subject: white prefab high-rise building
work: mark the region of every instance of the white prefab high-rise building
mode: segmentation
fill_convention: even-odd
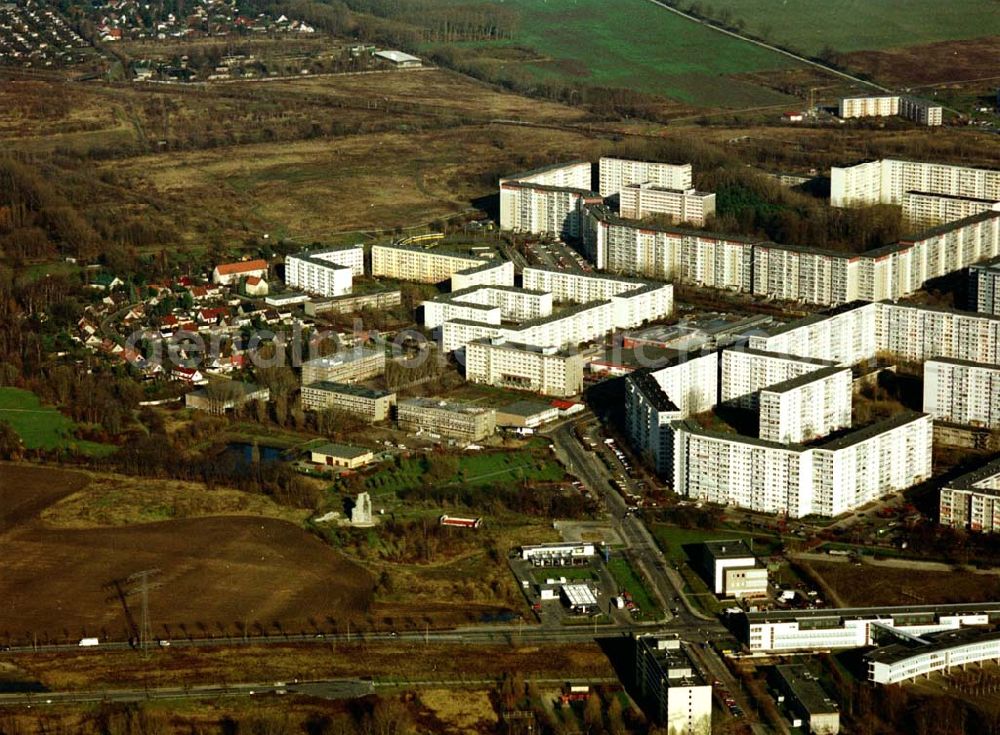
[[[636,370],[627,376],[625,410],[627,432],[633,447],[645,457],[659,475],[668,475],[673,465],[673,430],[670,425],[674,421],[683,417],[681,411],[672,402],[652,375],[647,370]]]
[[[1000,531],[1000,459],[994,461],[954,480],[940,490],[939,523],[956,528],[993,533]]]
[[[932,415],[934,419],[950,423],[995,429],[1000,428],[1000,365],[975,363],[964,360],[936,358],[924,362],[924,379],[923,410]]]
[[[852,410],[852,375],[850,367],[826,367],[767,387],[760,392],[759,407],[759,435],[761,439],[783,443],[801,443],[823,437],[833,432],[851,426]]]
[[[970,307],[981,313],[995,315],[1000,315],[1000,258],[995,258],[983,263],[975,264],[970,267],[970,290],[969,297]]]
[[[880,96],[860,96],[840,98],[838,116],[843,119],[871,117],[899,116],[900,104],[900,97],[896,95],[884,95]]]
[[[660,188],[679,190],[687,190],[693,187],[692,168],[691,164],[672,164],[641,161],[608,157],[602,157],[599,161],[599,192],[602,197],[609,197],[619,193],[627,186],[646,183]]]
[[[647,182],[626,186],[621,190],[619,208],[621,216],[625,218],[639,219],[651,215],[663,215],[675,223],[688,223],[695,226],[704,226],[706,217],[715,213],[715,194],[688,189],[684,190],[659,187]]]
[[[939,163],[906,161],[894,159],[883,159],[845,167],[831,167],[831,205],[839,207],[848,206],[864,206],[877,203],[902,204],[904,192],[913,192],[966,197],[996,201],[1000,200],[1000,170],[976,168]]]
[[[522,272],[522,282],[525,289],[552,293],[554,300],[584,304],[595,301],[608,300],[612,302],[615,328],[629,328],[668,316],[673,310],[673,287],[667,284],[633,280],[609,275],[576,273],[549,268],[525,268]]]
[[[536,392],[547,396],[564,397],[576,395],[582,391],[583,371],[583,355],[575,351],[560,350],[555,347],[542,347],[511,342],[501,338],[483,339],[468,343],[465,348],[465,378],[472,382]]]
[[[683,417],[707,411],[718,403],[718,386],[719,358],[717,352],[707,352],[703,354],[693,353],[684,354],[651,372],[651,376],[669,398]]]
[[[914,227],[931,227],[963,219],[991,211],[1000,212],[1000,201],[969,197],[911,191],[903,193],[902,207],[904,219]]]
[[[759,407],[760,390],[820,370],[837,367],[837,363],[831,361],[773,352],[767,352],[750,348],[724,350],[721,359],[721,382],[720,401],[756,411]]]
[[[566,164],[559,164],[501,178],[499,182],[500,198],[500,229],[575,238],[581,237],[584,204],[599,203],[600,197],[592,191],[592,168],[589,162],[578,161]]]
[[[809,515],[836,516],[884,496],[922,482],[931,476],[932,421],[928,415],[905,411],[885,421],[855,431],[840,438],[807,448],[730,434],[708,432],[691,419],[674,423],[673,491],[693,499],[770,513],[787,513],[791,518]]]
[[[491,260],[449,251],[434,247],[428,248],[398,243],[388,245],[374,245],[371,250],[372,266],[372,276],[427,283],[437,283],[450,279],[456,272],[479,268]]]
[[[336,297],[351,293],[353,285],[353,276],[364,276],[364,246],[357,245],[304,252],[287,256],[285,260],[285,282],[290,286],[324,297]]]
[[[652,719],[663,726],[667,732],[679,735],[711,735],[712,686],[702,679],[697,666],[693,664],[684,644],[677,637],[659,634],[648,634],[635,636],[636,652],[636,664],[635,679],[640,696]]]
[[[479,265],[453,273],[451,277],[451,292],[461,291],[476,286],[514,286],[515,271],[513,262],[496,258]]]

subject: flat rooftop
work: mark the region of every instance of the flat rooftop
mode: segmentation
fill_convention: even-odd
[[[303,363],[303,367],[333,367],[360,360],[378,357],[380,355],[384,356],[384,351],[369,348],[359,347],[339,351],[333,355],[316,358],[307,361]]]
[[[680,409],[673,403],[659,384],[655,380],[647,369],[640,369],[631,373],[627,379],[634,384],[646,399],[657,411],[668,412],[675,412]]]
[[[1000,631],[985,631],[981,628],[969,627],[956,630],[949,630],[925,634],[916,639],[891,644],[877,649],[866,654],[865,660],[891,665],[916,656],[926,655],[972,644],[991,642],[1000,639]]]
[[[755,555],[745,541],[738,539],[728,539],[724,540],[703,541],[703,545],[708,554],[715,559],[726,559],[751,557],[755,558]]]
[[[814,676],[810,672],[806,666],[799,664],[797,665],[781,665],[775,666],[775,672],[801,706],[812,716],[839,712],[836,703],[830,698]]]
[[[329,381],[317,381],[304,386],[306,388],[334,393],[345,394],[366,398],[373,399],[394,395],[394,392],[370,388],[356,384],[348,384]]]
[[[1000,459],[996,459],[976,469],[957,478],[946,486],[950,488],[974,490],[986,493],[992,492],[989,488],[978,487],[978,484],[986,482],[1000,476]],[[993,490],[992,493],[1000,493],[998,490]]]
[[[498,412],[510,415],[525,417],[532,417],[540,414],[549,413],[557,410],[548,403],[539,401],[525,400],[520,400],[497,409]]]
[[[792,391],[814,382],[826,379],[834,375],[845,371],[850,375],[851,369],[845,366],[830,366],[828,367],[821,367],[816,370],[773,384],[762,389],[762,392],[781,393]]]
[[[838,608],[799,610],[780,610],[744,613],[749,623],[793,622],[801,620],[832,619],[849,620],[881,618],[885,619],[904,618],[908,616],[927,616],[989,614],[1000,617],[1000,602],[985,602],[981,603],[968,603],[908,606]]]
[[[473,415],[488,413],[496,409],[479,406],[469,403],[463,403],[444,400],[436,398],[426,397],[419,397],[400,401],[397,407],[413,407]]]
[[[348,445],[333,443],[327,443],[310,449],[309,452],[347,459],[354,459],[365,456],[372,453],[371,449]]]

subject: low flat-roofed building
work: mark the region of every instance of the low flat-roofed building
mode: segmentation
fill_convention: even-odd
[[[333,443],[329,443],[310,449],[311,461],[315,464],[351,469],[359,468],[373,461],[374,453],[370,449],[347,445]]]
[[[340,314],[361,311],[365,309],[378,310],[387,309],[401,304],[401,290],[383,290],[361,294],[354,294],[332,298],[310,299],[304,303],[304,311],[307,316],[314,316],[326,314]]]
[[[492,408],[487,408],[468,403],[451,402],[434,398],[416,398],[398,402],[397,407],[397,419],[400,429],[407,431],[423,431],[470,442],[478,441],[494,434],[496,425],[496,411]]]
[[[974,625],[986,626],[1000,621],[1000,602],[886,607],[851,608],[753,612],[745,613],[742,635],[750,651],[778,651],[858,648],[875,645],[876,623],[884,629],[895,629],[907,634],[921,636],[928,633]]]
[[[805,665],[777,665],[773,670],[772,685],[784,699],[785,708],[792,714],[792,727],[801,727],[796,721],[797,717],[804,726],[804,731],[817,735],[838,735],[840,728],[839,710],[836,703],[829,697],[816,678]]]
[[[711,735],[712,686],[702,678],[683,642],[674,635],[648,634],[635,636],[636,654],[635,680],[643,706],[654,721],[664,726],[667,732],[688,735]]]
[[[218,380],[196,389],[185,395],[185,407],[207,411],[214,414],[222,414],[229,410],[234,409],[254,401],[269,401],[269,389],[252,383],[228,380]]]
[[[1000,631],[985,631],[981,629],[966,629],[941,631],[918,636],[900,636],[896,642],[865,654],[869,680],[881,684],[891,684],[929,676],[934,673],[947,671],[954,667],[986,662],[1000,664]]]
[[[704,542],[695,547],[693,560],[712,591],[718,595],[737,598],[766,595],[768,580],[766,568],[762,567],[748,545],[743,540],[720,540]]]
[[[333,410],[340,411],[361,417],[370,422],[377,422],[387,420],[396,402],[396,393],[368,388],[360,385],[320,381],[302,386],[301,397],[303,408],[314,411]]]
[[[374,53],[375,57],[385,60],[397,68],[417,68],[422,66],[422,59],[398,50],[381,50]]]
[[[332,355],[313,359],[304,363],[302,367],[302,384],[306,385],[322,381],[341,383],[357,382],[383,374],[385,370],[386,358],[384,350],[380,348],[374,349],[359,346],[354,348],[340,351]]]
[[[559,410],[550,404],[538,401],[522,400],[497,409],[497,425],[501,427],[520,428],[527,428],[534,429],[543,424],[559,419]]]
[[[581,542],[577,543],[553,543],[521,546],[520,558],[525,561],[530,561],[537,566],[565,566],[585,562],[596,554],[595,544],[591,542]]]

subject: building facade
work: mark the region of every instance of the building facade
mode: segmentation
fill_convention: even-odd
[[[911,191],[903,193],[902,206],[904,219],[913,227],[929,228],[992,211],[1000,211],[1000,202],[986,199]]]
[[[702,679],[685,646],[678,638],[666,635],[635,635],[636,659],[635,679],[639,693],[644,705],[654,720],[663,726],[667,732],[688,735],[711,735],[712,686]]]
[[[389,245],[374,245],[371,250],[372,266],[372,276],[427,283],[437,283],[449,279],[457,272],[480,267],[485,263],[483,258],[443,250],[396,243]]]
[[[981,313],[995,315],[1000,315],[1000,258],[995,258],[985,262],[970,266],[969,306],[974,310]]]
[[[317,411],[332,410],[345,412],[359,417],[369,422],[387,421],[396,402],[396,393],[377,390],[356,385],[323,381],[303,385],[301,389],[301,399],[303,409]]]
[[[955,528],[991,533],[1000,531],[1000,460],[996,460],[945,485],[940,491],[939,510],[940,523]]]
[[[669,189],[682,190],[691,189],[693,185],[692,168],[691,164],[672,164],[623,159],[612,157],[601,157],[599,161],[599,192],[602,197],[609,197],[619,193],[628,186],[647,183],[653,186]]]
[[[552,346],[542,347],[507,341],[503,337],[490,339],[480,339],[467,344],[465,352],[465,378],[471,382],[530,391],[556,397],[567,397],[579,394],[582,390],[583,380],[583,356],[575,351],[564,351]]]
[[[285,281],[287,285],[323,297],[336,297],[350,294],[353,286],[353,276],[364,276],[364,250],[362,246],[355,246],[304,252],[287,256],[285,260]]]
[[[852,418],[852,369],[843,365],[823,368],[765,387],[759,393],[759,435],[761,439],[787,444],[792,443],[802,443],[823,437],[840,429],[850,427]]]
[[[413,432],[422,431],[469,442],[479,441],[494,434],[496,426],[496,410],[471,404],[452,402],[429,398],[415,398],[397,402],[397,419],[400,429]]]
[[[372,349],[360,347],[339,351],[333,355],[312,359],[302,364],[302,386],[324,381],[334,383],[354,383],[385,373],[386,356],[383,349]]]
[[[935,358],[924,362],[924,379],[923,410],[931,415],[936,420],[957,424],[994,429],[1000,428],[1000,365],[992,365],[945,358]]]
[[[703,226],[707,216],[715,214],[715,194],[696,191],[695,189],[669,189],[655,186],[647,182],[625,186],[620,193],[619,211],[623,218],[639,219],[652,215],[661,215],[668,218],[673,223],[688,223],[694,226]]]

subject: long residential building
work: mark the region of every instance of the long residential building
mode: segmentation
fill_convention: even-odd
[[[924,362],[924,377],[923,410],[931,415],[934,419],[949,423],[1000,430],[1000,365],[976,363],[965,360],[945,358],[934,358]]]
[[[877,96],[859,96],[842,98],[839,102],[839,116],[843,119],[874,117],[899,116],[925,126],[940,126],[943,122],[943,107],[938,104],[917,98],[897,95],[879,95]]]
[[[836,207],[863,206],[880,203],[901,205],[905,192],[922,192],[932,194],[967,197],[995,201],[1000,200],[1000,170],[968,167],[941,163],[907,161],[895,159],[881,159],[844,167],[831,167],[831,205]]]
[[[995,533],[1000,531],[1000,460],[995,460],[950,482],[941,489],[939,500],[939,519],[942,524],[955,528],[980,532]]]
[[[885,421],[857,430],[837,439],[810,447],[794,444],[784,444],[732,434],[707,431],[691,419],[674,424],[672,483],[675,492],[693,499],[769,513],[785,513],[794,518],[813,514],[830,517],[840,515],[886,495],[918,484],[931,476],[932,422],[926,414],[905,411]]]
[[[372,268],[372,276],[427,283],[438,283],[451,278],[455,273],[481,267],[485,262],[483,258],[472,255],[448,251],[439,247],[424,248],[418,245],[395,243],[386,245],[374,245],[371,250]]]
[[[464,319],[498,325],[503,321],[522,321],[551,316],[553,309],[553,295],[548,292],[502,286],[475,286],[462,290],[440,295],[423,302],[424,316],[424,326],[434,329],[450,319]]]
[[[351,414],[362,418],[369,422],[378,422],[388,419],[396,401],[396,393],[372,389],[359,385],[321,381],[313,383],[304,384],[301,389],[301,398],[303,409],[317,411],[333,410]]]
[[[963,196],[930,193],[914,191],[908,191],[903,194],[902,205],[903,217],[911,226],[927,228],[963,219],[991,211],[1000,212],[1000,201]]]
[[[694,664],[683,642],[677,637],[661,634],[635,635],[636,657],[635,679],[642,703],[652,715],[652,719],[663,726],[667,732],[679,735],[711,735],[712,688],[710,683],[701,678],[699,667]]]
[[[982,263],[971,265],[970,270],[969,304],[971,308],[978,312],[987,314],[1000,315],[1000,257]]]
[[[451,277],[451,291],[461,291],[476,286],[506,286],[510,287],[514,286],[515,271],[513,262],[497,258],[495,258],[480,265],[453,273]]]
[[[287,256],[285,260],[285,282],[289,286],[324,297],[336,297],[350,294],[353,286],[353,276],[364,276],[364,250],[361,245],[302,252]]]
[[[744,641],[751,652],[769,652],[860,648],[875,645],[887,630],[917,636],[969,626],[983,626],[1000,621],[1000,602],[974,603],[894,607],[848,608],[754,612],[745,613],[741,633]]]
[[[566,301],[581,304],[597,301],[609,300],[612,304],[615,328],[628,328],[668,316],[673,310],[673,287],[668,284],[640,281],[603,274],[586,274],[547,268],[525,268],[522,272],[522,281],[525,289],[552,293],[554,301]]]
[[[303,306],[305,314],[309,316],[349,313],[367,309],[378,310],[387,309],[401,304],[401,292],[397,290],[383,290],[360,294],[354,294],[333,298],[308,299]]]
[[[704,226],[706,217],[715,214],[715,193],[698,192],[694,189],[672,189],[654,186],[648,182],[626,186],[621,190],[619,205],[620,215],[625,218],[639,219],[652,215],[660,215],[666,217],[673,223],[687,223],[694,226]]]
[[[453,402],[431,398],[416,398],[397,402],[397,419],[400,429],[407,431],[423,431],[470,442],[479,441],[493,434],[496,426],[496,409],[477,406],[473,404]]]
[[[748,238],[657,226],[620,219],[601,206],[587,209],[584,247],[598,268],[621,274],[655,278],[750,293],[778,299],[835,305],[862,299],[872,301],[901,298],[918,290],[928,281],[1000,254],[1000,212],[987,211],[919,233],[887,246],[859,254],[765,242]]]
[[[335,383],[349,383],[358,382],[385,373],[386,358],[384,349],[379,348],[373,349],[358,346],[354,348],[340,351],[332,355],[316,358],[302,364],[302,385],[308,385],[323,381]]]
[[[559,349],[553,346],[541,347],[508,341],[502,337],[478,339],[467,344],[465,350],[465,378],[471,382],[530,391],[557,397],[567,397],[579,394],[582,390],[583,378],[583,356],[576,351]]]
[[[606,157],[599,159],[599,192],[602,197],[614,196],[630,185],[647,184],[668,189],[683,190],[691,189],[693,185],[691,164],[672,164]]]

